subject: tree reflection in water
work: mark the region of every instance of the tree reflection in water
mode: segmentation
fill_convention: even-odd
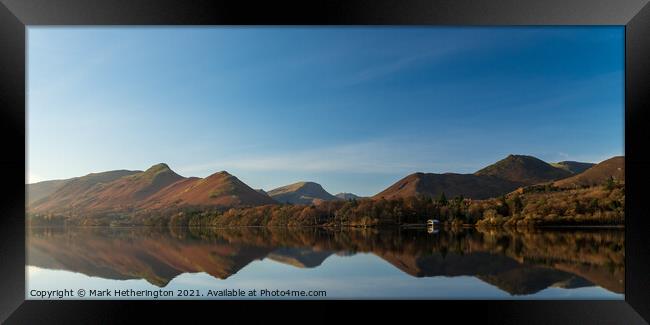
[[[437,233],[428,233],[426,229],[346,229],[298,228],[173,228],[165,229],[141,227],[125,228],[80,227],[76,228],[28,228],[28,265],[44,268],[66,270],[109,279],[144,279],[157,286],[164,287],[176,276],[184,273],[205,272],[219,279],[226,279],[255,260],[270,259],[300,268],[318,268],[331,254],[352,255],[359,253],[371,253],[385,260],[402,271],[414,277],[455,276],[474,276],[514,295],[529,295],[549,287],[576,288],[596,285],[616,293],[624,293],[624,231],[609,229],[575,230],[546,230],[522,231],[502,229],[444,229]]]

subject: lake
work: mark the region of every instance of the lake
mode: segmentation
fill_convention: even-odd
[[[94,227],[70,228],[27,228],[26,299],[179,299],[481,299],[624,299],[624,229],[511,230],[497,229],[443,229],[431,232],[426,229],[353,229],[289,228],[240,228],[224,229],[202,228]]]

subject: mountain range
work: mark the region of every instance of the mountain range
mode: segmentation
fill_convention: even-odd
[[[266,191],[261,189],[255,190],[224,170],[204,178],[180,176],[163,163],[152,166],[144,171],[119,170],[90,174],[69,179],[48,181],[26,185],[28,209],[34,213],[101,213],[164,209],[179,207],[234,207],[257,206],[280,203],[303,204],[318,204],[323,201],[361,199],[352,193],[329,194],[320,184],[313,182],[299,182]],[[407,176],[375,195],[371,199],[390,199],[420,196],[438,197],[443,193],[448,197],[462,196],[474,199],[484,199],[500,196],[530,185],[551,183],[559,187],[571,187],[602,184],[610,177],[624,183],[624,157],[615,157],[597,164],[568,161],[550,164],[532,156],[510,155],[505,158],[472,174],[444,173],[440,174],[418,172]]]
[[[165,163],[155,165],[144,171],[115,171],[92,174],[68,180],[50,194],[30,204],[30,210],[34,212],[61,212],[65,211],[94,212],[129,211],[135,209],[148,209],[167,208],[177,206],[253,206],[276,203],[273,199],[251,188],[232,175],[224,171],[213,174],[205,178],[190,177],[186,178],[175,173]],[[41,195],[44,191],[38,187],[39,183],[28,186],[28,191],[35,191]]]
[[[478,199],[485,199],[500,196],[526,186],[557,181],[557,184],[568,184],[571,179],[577,179],[585,173],[597,175],[610,175],[615,171],[611,164],[624,171],[624,160],[620,157],[616,157],[605,169],[604,165],[568,161],[550,164],[532,156],[522,155],[511,155],[472,174],[445,173],[441,174],[429,173],[415,173],[407,176],[373,197],[377,199],[392,199],[420,195],[424,196],[437,197],[444,193],[448,198],[462,195],[467,198]],[[604,183],[603,177],[598,178],[594,176],[592,183]]]

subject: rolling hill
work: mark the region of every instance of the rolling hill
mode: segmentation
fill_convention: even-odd
[[[493,176],[502,179],[529,185],[556,180],[571,176],[573,173],[562,168],[555,167],[535,157],[523,155],[510,155],[505,158],[476,172],[475,175],[480,176]]]
[[[151,196],[144,205],[145,207],[156,208],[166,208],[174,205],[181,206],[220,206],[224,207],[241,206],[253,206],[276,203],[272,198],[253,189],[239,180],[238,178],[225,171],[221,171],[213,174],[205,178],[188,178],[173,184],[161,190],[157,193]]]
[[[31,184],[26,184],[26,190],[27,204],[30,205],[50,195],[72,179],[62,179],[60,180],[56,180],[44,181]]]
[[[480,199],[484,199],[498,196],[509,192],[521,186],[522,183],[505,180],[492,176],[481,176],[470,174],[462,174],[448,173],[444,174],[424,173],[414,173],[404,178],[373,197],[376,199],[391,199],[422,195],[436,198],[444,192],[448,198],[454,197],[462,195],[467,198]]]
[[[618,156],[606,160],[597,164],[594,166],[577,175],[554,182],[553,185],[563,188],[599,185],[604,184],[611,176],[615,182],[625,183],[625,158],[622,156]]]
[[[122,204],[137,204],[151,196],[171,184],[184,179],[184,178],[173,171],[165,164],[161,163],[153,166],[143,172],[123,177],[113,182],[107,184],[103,187],[98,189],[99,198],[103,202],[96,204],[100,206],[114,206]]]
[[[338,198],[325,191],[320,184],[312,182],[300,182],[284,186],[268,191],[268,195],[275,200],[281,203],[302,204],[308,204],[317,203],[321,201],[337,200]]]
[[[522,155],[510,155],[505,158],[472,174],[446,173],[442,174],[428,173],[414,173],[400,180],[372,198],[377,199],[383,198],[388,199],[421,195],[437,198],[443,191],[448,198],[459,196],[475,199],[484,199],[491,198],[506,194],[520,187],[562,179],[574,175],[571,171],[553,166],[535,157]],[[576,168],[582,162],[574,164],[566,164]]]
[[[64,212],[87,213],[98,213],[128,211],[143,209],[164,209],[172,207],[189,206],[213,206],[225,207],[272,204],[276,203],[268,196],[260,193],[249,187],[234,176],[224,171],[216,173],[205,178],[192,177],[188,178],[183,177],[174,172],[165,163],[155,165],[144,171],[114,171],[102,173],[92,174],[70,180],[50,194],[29,206],[30,212],[41,213],[60,213]]]
[[[30,203],[30,209],[36,211],[50,211],[59,210],[63,208],[68,208],[73,205],[77,205],[79,201],[92,195],[91,193],[97,190],[106,184],[114,181],[122,177],[133,175],[141,172],[140,171],[118,170],[104,172],[92,173],[87,175],[66,180],[63,184],[48,195],[39,199]],[[38,191],[38,187],[32,186],[32,192],[35,187]]]

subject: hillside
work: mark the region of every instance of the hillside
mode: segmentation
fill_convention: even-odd
[[[551,163],[552,167],[560,168],[568,171],[575,175],[581,173],[595,165],[594,163],[590,163],[571,161],[564,161],[556,163]]]
[[[462,195],[467,198],[478,199],[492,198],[506,194],[518,188],[565,178],[579,173],[582,169],[593,164],[577,162],[559,162],[556,167],[532,156],[518,155],[510,155],[505,158],[472,174],[466,174],[446,173],[442,174],[428,173],[415,173],[405,177],[373,197],[375,199],[383,198],[387,199],[402,198],[421,195],[437,198],[444,192],[446,197],[451,198]]]
[[[475,175],[482,176],[493,176],[498,178],[529,185],[561,179],[571,176],[573,173],[562,168],[557,168],[535,157],[523,155],[510,155],[505,158],[476,172]]]
[[[185,206],[199,206],[222,207],[241,206],[271,204],[275,203],[271,198],[252,189],[235,177],[224,171],[217,173],[205,178],[184,178],[173,171],[165,164],[161,163],[153,166],[143,172],[137,171],[115,171],[93,174],[73,179],[69,181],[49,195],[29,207],[30,212],[39,213],[102,214],[102,213],[135,211],[143,209],[166,209]]]
[[[317,203],[321,201],[326,201],[337,200],[338,198],[325,191],[320,184],[312,182],[300,182],[284,186],[268,191],[268,195],[275,200],[281,203],[302,204],[308,204]]]
[[[625,183],[625,158],[622,156],[618,156],[606,160],[588,169],[582,173],[571,177],[554,182],[553,185],[561,188],[599,185],[604,184],[611,176],[615,182]]]
[[[30,205],[50,195],[72,179],[62,179],[60,180],[56,180],[44,181],[31,184],[26,184],[26,190],[27,204]]]
[[[261,193],[251,188],[236,177],[224,171],[213,174],[205,178],[189,178],[166,187],[150,197],[144,205],[145,207],[154,208],[164,208],[172,206],[220,206],[224,207],[237,206],[253,206],[276,203],[269,196]]]
[[[120,170],[111,171],[96,173],[92,173],[85,176],[70,179],[48,196],[43,198],[38,201],[33,201],[29,208],[34,211],[51,211],[63,209],[79,203],[79,201],[93,195],[92,193],[102,188],[105,184],[110,183],[122,177],[133,175],[142,172],[138,171]]]
[[[478,199],[484,199],[498,196],[509,192],[521,186],[521,183],[505,180],[492,176],[479,176],[471,174],[460,174],[448,173],[444,174],[424,173],[414,173],[400,180],[385,190],[374,196],[375,199],[389,199],[402,198],[414,196],[426,196],[437,198],[444,192],[446,197],[451,198],[462,195],[467,198]]]
[[[114,203],[118,204],[127,202],[132,203],[136,203],[143,200],[156,193],[167,186],[185,178],[177,174],[173,171],[166,164],[162,163],[153,166],[143,172],[121,178],[109,184],[101,190],[101,194],[102,198],[106,199],[108,203]]]
[[[153,166],[143,172],[137,173],[119,178],[111,182],[102,184],[93,188],[73,202],[75,208],[81,212],[98,212],[127,210],[138,208],[141,203],[154,194],[169,185],[184,179],[183,177],[175,173],[165,164],[161,163]]]

